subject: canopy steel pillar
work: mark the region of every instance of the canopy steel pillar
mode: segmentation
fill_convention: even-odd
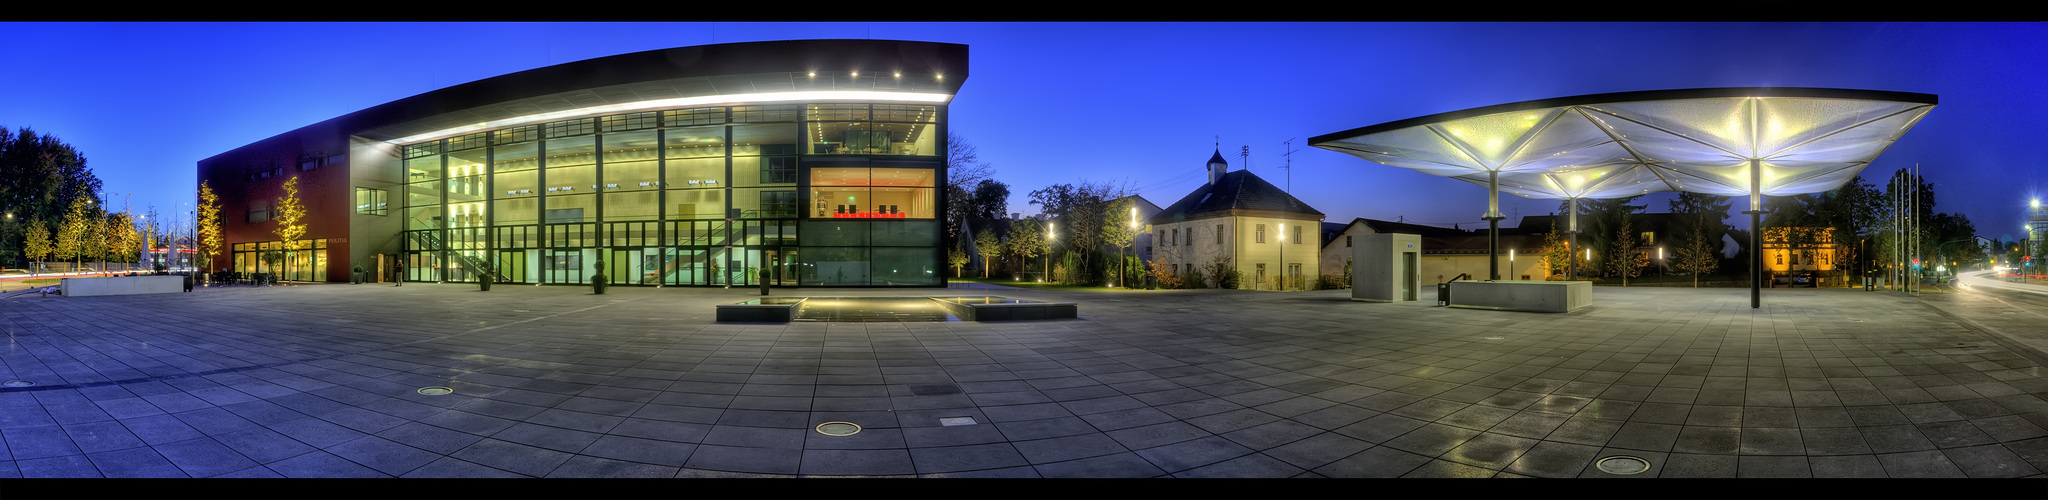
[[[1568,263],[1568,273],[1564,278],[1569,281],[1575,279],[1578,268],[1576,254],[1576,238],[1579,232],[1577,212],[1578,208],[1578,198],[1569,198],[1568,225],[1566,231],[1568,237],[1566,254]]]
[[[1760,308],[1760,291],[1763,274],[1760,241],[1760,234],[1763,229],[1760,222],[1760,215],[1762,214],[1760,184],[1761,179],[1760,160],[1752,158],[1750,162],[1750,209],[1741,213],[1750,214],[1751,227],[1750,238],[1751,257],[1750,262],[1752,309]]]
[[[1498,272],[1499,240],[1498,229],[1500,220],[1504,219],[1498,210],[1499,182],[1499,170],[1489,171],[1488,197],[1489,209],[1484,218],[1489,224],[1488,242],[1489,268],[1489,276],[1488,281],[1498,281],[1500,276]]]

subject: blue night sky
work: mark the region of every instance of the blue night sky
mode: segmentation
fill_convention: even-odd
[[[368,107],[459,83],[565,62],[637,51],[704,44],[794,39],[869,38],[969,44],[972,73],[952,105],[953,128],[975,146],[1013,192],[1011,212],[1035,213],[1024,194],[1047,185],[1085,180],[1133,186],[1150,201],[1166,206],[1203,182],[1199,172],[1218,141],[1236,170],[1239,146],[1251,146],[1250,170],[1276,185],[1289,186],[1282,141],[1294,138],[1291,192],[1339,223],[1358,217],[1483,228],[1484,188],[1306,146],[1312,136],[1407,118],[1510,102],[1598,93],[1681,88],[1771,86],[1867,89],[1937,94],[1940,104],[1863,173],[1880,184],[1895,170],[1918,163],[1937,188],[1937,211],[1965,213],[1985,237],[2018,235],[2028,199],[2048,195],[2048,103],[2048,23],[2019,23],[413,23],[0,23],[12,44],[9,73],[0,79],[0,126],[48,132],[81,149],[115,201],[126,197],[138,212],[192,201],[196,161],[260,139]],[[1558,202],[1503,197],[1508,216],[1550,214]],[[1665,211],[1664,195],[1648,198],[1651,211]]]

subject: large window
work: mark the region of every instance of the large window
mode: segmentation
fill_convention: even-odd
[[[806,105],[805,116],[806,154],[827,155],[934,155],[937,107],[932,106],[904,105],[826,104]]]
[[[355,214],[383,216],[387,214],[387,190],[362,187],[355,187]]]
[[[927,219],[934,218],[936,212],[933,198],[935,171],[931,169],[905,168],[819,168],[811,170],[811,216],[817,218],[896,218]]]
[[[576,283],[599,254],[616,266],[614,252],[646,252],[630,259],[648,268],[647,283],[716,284],[712,270],[755,258],[736,248],[731,255],[712,255],[725,245],[781,247],[791,266],[801,261],[830,269],[791,270],[792,278],[851,285],[934,284],[938,282],[936,181],[941,167],[935,158],[938,148],[938,106],[834,103],[696,108],[581,118],[481,132],[401,147],[402,185],[395,194],[372,188],[357,188],[357,212],[382,216],[393,194],[405,219],[407,259],[414,279],[441,279],[444,263],[455,277],[462,261],[440,262],[457,252],[498,263],[519,282]],[[797,241],[797,222],[839,225]],[[268,203],[250,206],[250,219],[269,219]],[[746,222],[724,223],[735,211]],[[796,259],[798,245],[811,255]]]

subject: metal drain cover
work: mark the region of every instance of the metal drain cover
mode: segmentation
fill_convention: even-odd
[[[943,417],[939,419],[942,426],[955,426],[976,425],[977,423],[972,417]]]
[[[1606,473],[1618,475],[1631,475],[1645,472],[1650,469],[1650,464],[1646,459],[1630,456],[1614,456],[1600,459],[1596,462],[1596,467]]]
[[[452,388],[444,387],[425,387],[417,390],[418,394],[433,396],[446,395],[454,392]]]
[[[35,382],[24,380],[12,380],[4,383],[4,387],[27,387],[34,386]]]
[[[859,425],[848,422],[828,422],[820,424],[816,427],[816,431],[822,434],[830,436],[847,436],[855,434],[862,430]]]

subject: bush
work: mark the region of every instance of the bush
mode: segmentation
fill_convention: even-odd
[[[1319,275],[1315,284],[1315,289],[1321,290],[1350,288],[1350,282],[1347,280],[1341,280],[1338,276],[1328,275]]]
[[[1172,273],[1166,264],[1156,259],[1147,270],[1148,274],[1152,277],[1159,288],[1166,289],[1175,289],[1182,288],[1181,277]]]
[[[1207,278],[1201,270],[1191,266],[1181,278],[1182,288],[1191,289],[1202,289],[1208,287],[1208,283]]]

